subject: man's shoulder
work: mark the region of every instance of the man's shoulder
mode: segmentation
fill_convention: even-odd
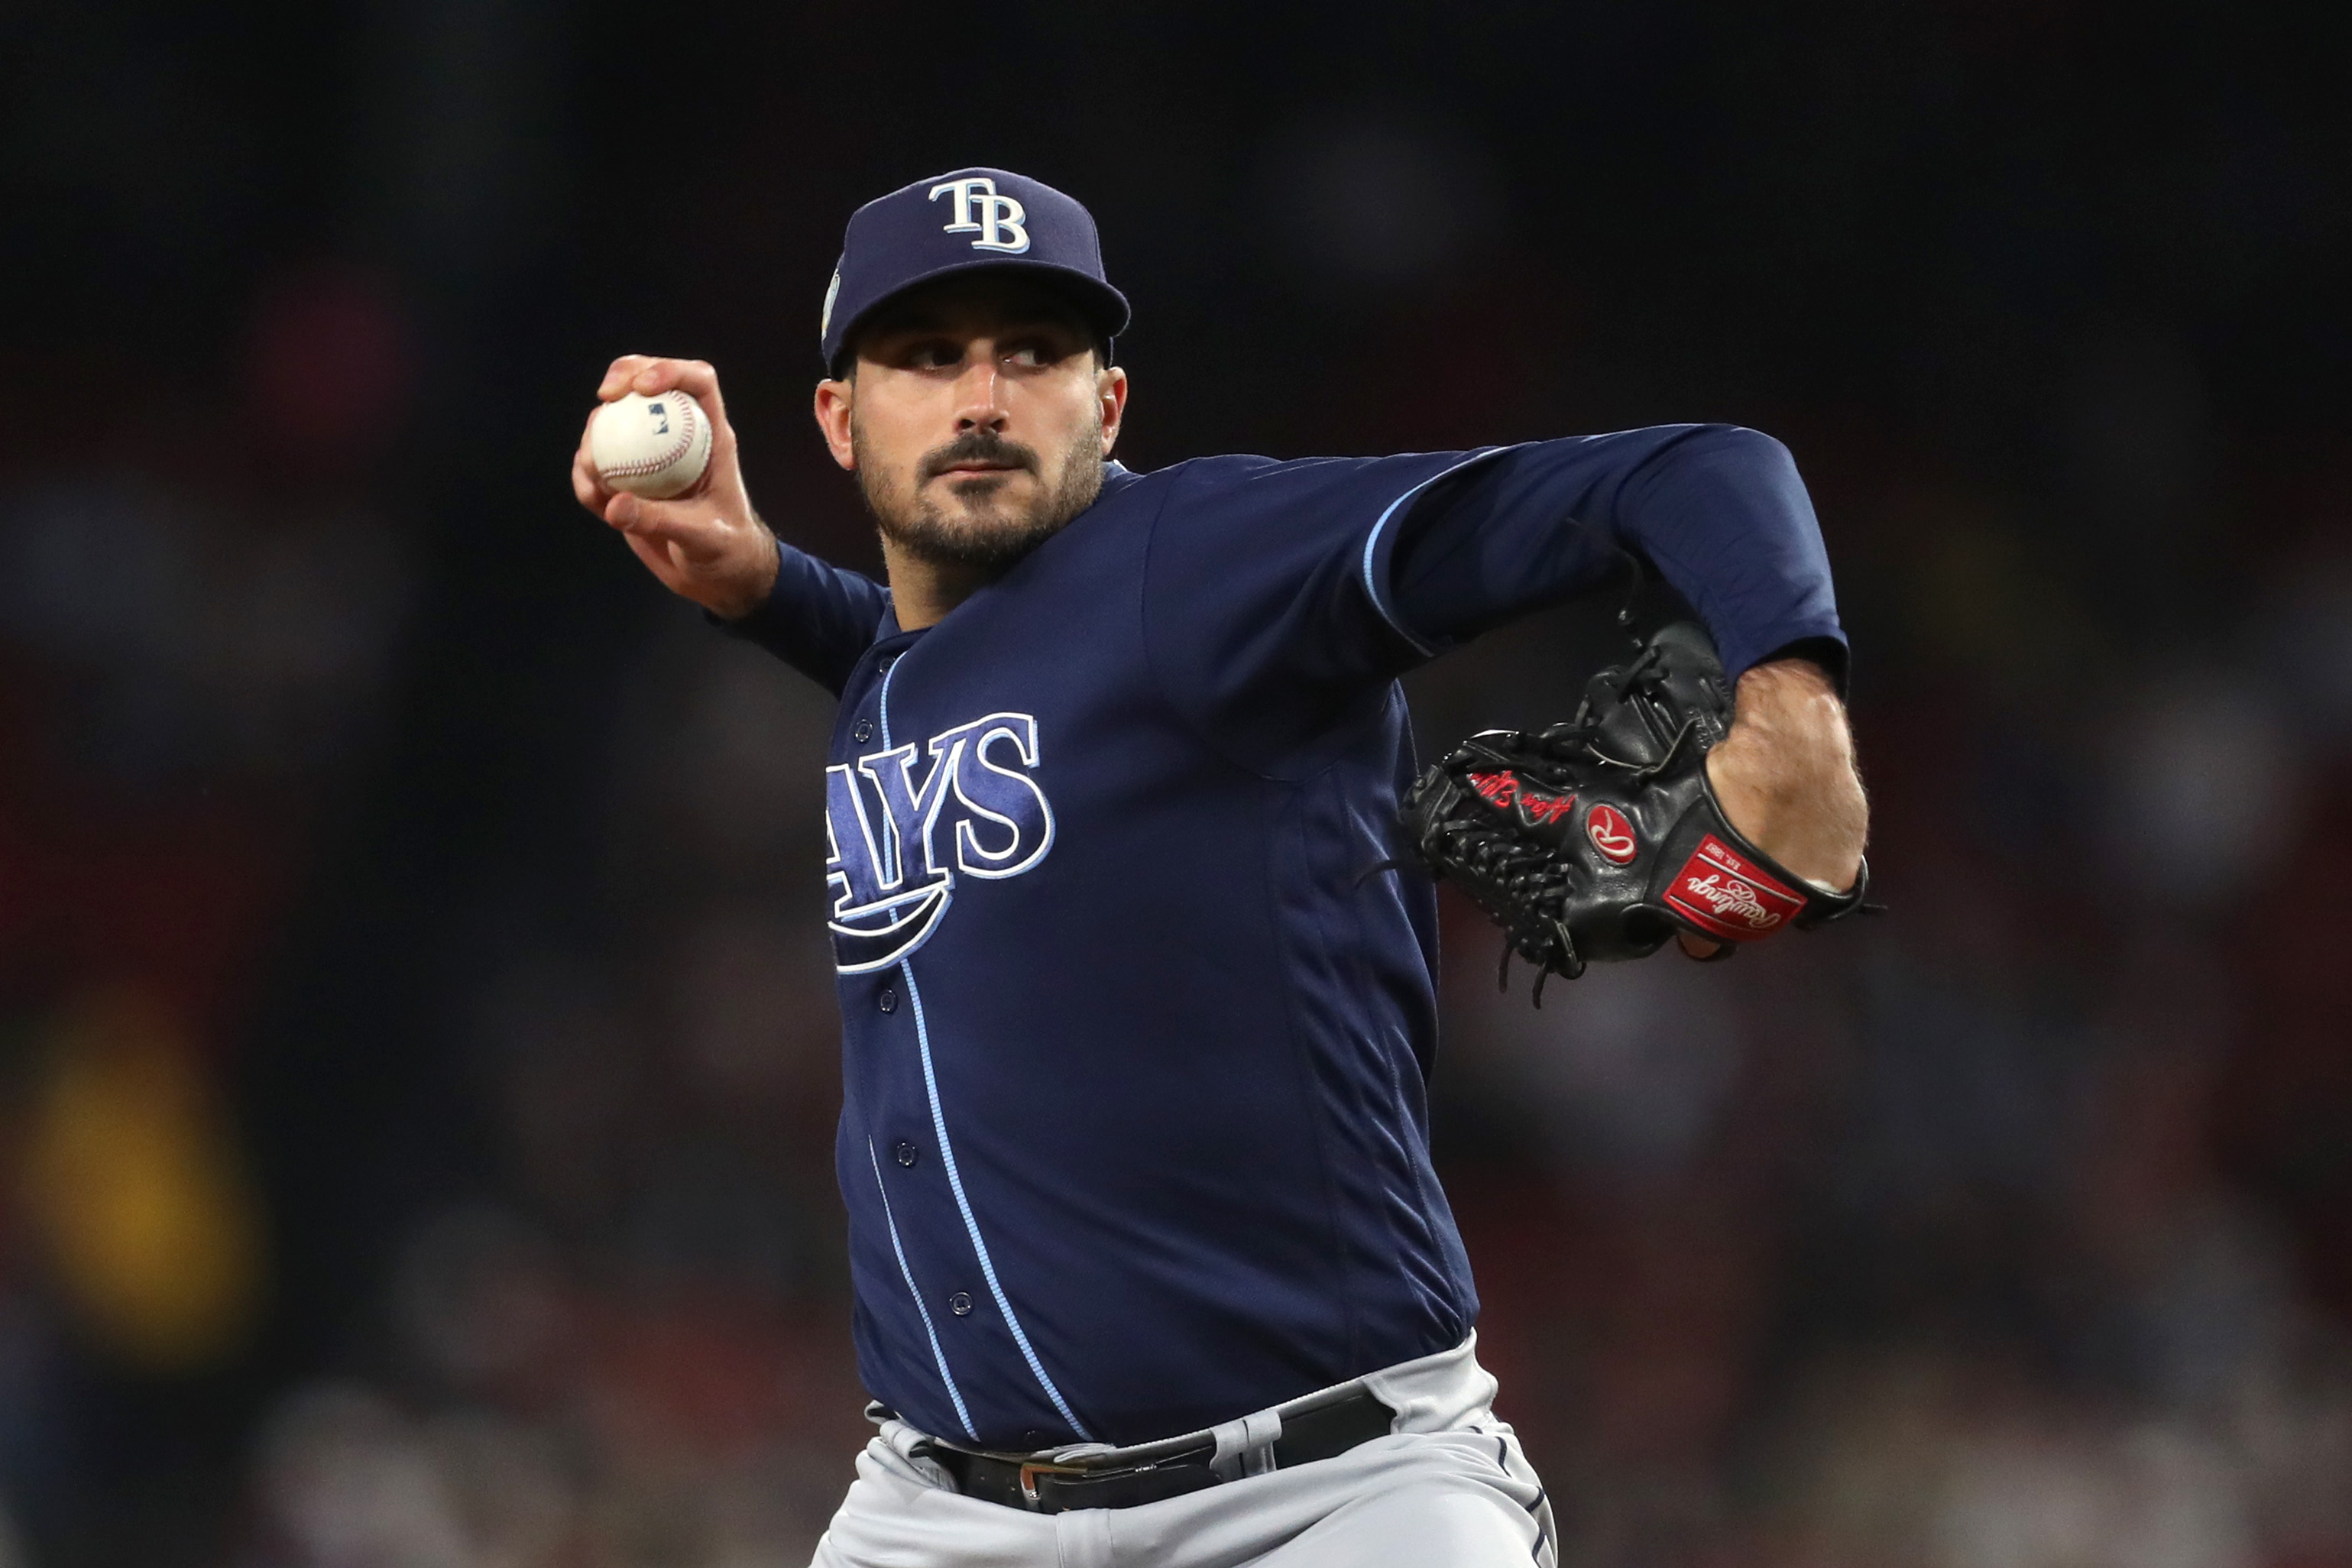
[[[1197,457],[1146,472],[1130,473],[1129,485],[1138,495],[1155,491],[1173,507],[1246,503],[1252,500],[1287,504],[1316,492],[1344,495],[1360,489],[1367,495],[1390,488],[1401,475],[1408,485],[1462,458],[1458,453],[1411,453],[1382,457],[1316,457],[1280,458],[1250,453]]]
[[[1285,460],[1248,454],[1192,457],[1152,469],[1116,468],[1116,481],[1139,493],[1148,490],[1162,493],[1219,488],[1245,482],[1251,479],[1290,465]]]

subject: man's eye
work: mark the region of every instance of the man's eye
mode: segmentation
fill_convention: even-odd
[[[1014,348],[1005,356],[1012,363],[1024,367],[1034,367],[1042,363],[1049,363],[1049,356],[1034,344]]]
[[[943,341],[918,341],[908,344],[898,351],[897,363],[908,368],[924,370],[950,367],[960,362],[961,355],[959,346]]]

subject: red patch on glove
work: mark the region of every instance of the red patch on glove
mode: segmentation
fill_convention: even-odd
[[[1595,805],[1588,816],[1586,826],[1588,836],[1598,852],[1605,858],[1617,865],[1631,864],[1638,852],[1638,839],[1631,824],[1621,811],[1604,803]]]
[[[1664,892],[1664,902],[1708,934],[1730,942],[1756,941],[1778,931],[1805,907],[1805,898],[1765,872],[1709,833]]]

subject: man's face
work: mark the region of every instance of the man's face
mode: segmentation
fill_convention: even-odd
[[[887,541],[935,563],[995,572],[1011,565],[1093,502],[1118,429],[1125,395],[1124,374],[1097,364],[1091,333],[1051,294],[1013,279],[980,279],[940,285],[894,307],[859,333],[851,379],[821,385],[816,408],[837,460],[852,469]]]

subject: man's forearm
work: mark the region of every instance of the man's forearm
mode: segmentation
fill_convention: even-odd
[[[1868,805],[1855,765],[1853,744],[1843,705],[1825,673],[1807,659],[1783,659],[1753,667],[1738,682],[1735,724],[1707,758],[1708,775],[1726,815],[1735,828],[1791,871],[1836,892],[1851,888],[1858,873],[1868,828]]]

